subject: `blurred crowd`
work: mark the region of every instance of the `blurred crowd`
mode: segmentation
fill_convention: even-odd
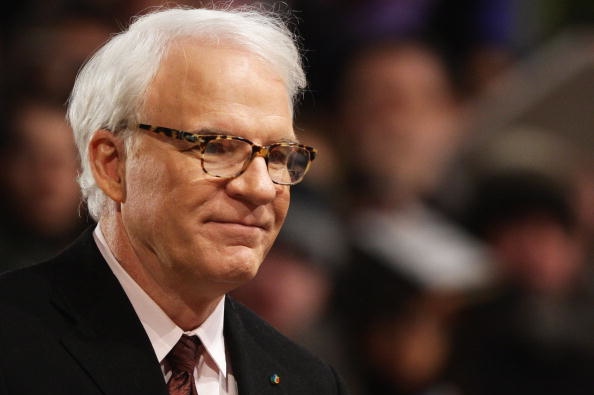
[[[336,366],[355,395],[593,394],[594,390],[594,172],[594,56],[583,69],[567,66],[565,82],[580,74],[575,106],[586,108],[583,118],[557,113],[558,124],[520,122],[523,113],[551,113],[546,104],[552,89],[527,102],[517,89],[539,91],[521,71],[524,63],[546,71],[548,63],[538,61],[537,50],[564,33],[594,54],[594,6],[591,1],[447,0],[295,0],[262,2],[277,11],[291,13],[291,25],[302,40],[309,83],[294,121],[300,140],[319,149],[320,153],[305,181],[292,189],[292,202],[286,224],[256,279],[233,294],[284,333]],[[27,265],[57,253],[92,222],[80,200],[76,177],[79,168],[72,136],[64,117],[65,106],[77,69],[95,49],[136,15],[162,3],[148,0],[22,0],[2,14],[0,45],[1,130],[0,138],[0,272]],[[510,108],[504,115],[493,103],[503,102]],[[556,55],[569,64],[569,56],[557,48]],[[203,5],[195,0],[167,4]],[[224,2],[232,7],[251,1]],[[580,133],[568,134],[558,123]],[[506,84],[514,74],[520,83]]]

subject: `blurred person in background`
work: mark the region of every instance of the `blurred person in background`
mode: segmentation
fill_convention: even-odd
[[[458,322],[453,370],[457,381],[466,393],[479,395],[512,394],[590,394],[594,392],[592,373],[594,369],[594,342],[591,335],[594,328],[594,280],[591,256],[592,238],[588,236],[578,204],[580,185],[584,181],[582,154],[567,141],[548,133],[524,129],[502,134],[484,148],[476,150],[475,180],[467,207],[467,227],[485,243],[494,257],[494,274],[496,278],[493,289],[463,314],[464,319]]]
[[[389,257],[375,251],[358,249],[352,252],[352,263],[340,272],[335,293],[335,307],[342,318],[344,343],[349,364],[341,367],[350,373],[347,378],[354,393],[364,395],[458,395],[463,393],[449,375],[450,361],[452,350],[452,332],[458,315],[471,300],[473,289],[463,284],[464,272],[449,275],[459,277],[460,282],[454,286],[442,283],[430,274],[413,275],[396,262],[394,257]]]
[[[342,155],[347,166],[345,173],[346,195],[343,206],[352,254],[339,274],[335,302],[351,347],[349,357],[358,375],[353,378],[360,394],[395,394],[453,393],[446,378],[450,349],[450,329],[453,318],[468,294],[481,287],[490,280],[488,256],[480,244],[432,204],[432,199],[451,160],[455,157],[464,133],[463,111],[449,74],[438,52],[423,41],[407,39],[372,44],[355,51],[342,77],[336,122]]]
[[[455,159],[465,134],[464,113],[446,69],[438,53],[425,43],[411,40],[374,44],[356,51],[344,74],[341,99],[337,114],[337,127],[342,157],[346,165],[345,176],[346,197],[344,202],[349,213],[348,219],[351,240],[367,249],[387,250],[403,264],[418,260],[426,262],[412,265],[417,270],[433,271],[447,282],[447,265],[467,265],[467,278],[481,282],[486,274],[482,263],[484,256],[481,247],[441,211],[433,199],[440,185],[448,183],[443,180],[449,164]]]
[[[463,111],[446,69],[437,51],[423,42],[411,39],[371,43],[356,50],[345,66],[337,109],[337,130],[344,160],[348,167],[348,178],[355,207],[375,207],[380,210],[402,210],[432,196],[447,165],[456,152],[463,135]]]
[[[477,182],[471,215],[472,228],[486,243],[498,263],[498,275],[504,282],[538,296],[562,297],[573,291],[577,282],[581,281],[586,261],[585,248],[582,244],[577,226],[577,219],[569,188],[542,174],[523,171],[516,171],[486,176]]]
[[[46,99],[30,97],[14,98],[8,103],[11,107],[5,111],[1,162],[0,183],[3,192],[1,200],[2,220],[0,231],[0,271],[24,266],[49,257],[64,248],[89,222],[81,198],[76,179],[79,169],[79,164],[72,132],[66,121],[64,107]]]
[[[56,254],[72,241],[81,230],[93,222],[87,214],[76,180],[80,168],[71,129],[66,121],[65,105],[78,69],[94,50],[107,40],[113,28],[106,20],[73,6],[55,4],[49,8],[45,5],[22,2],[4,27],[7,40],[3,59],[2,88],[4,93],[2,118],[4,122],[0,180],[4,193],[1,199],[2,221],[0,233],[0,271],[28,265]]]

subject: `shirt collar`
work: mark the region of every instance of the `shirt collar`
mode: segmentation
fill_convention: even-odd
[[[101,253],[112,271],[120,283],[131,303],[145,330],[154,349],[156,355],[160,363],[179,340],[182,334],[195,335],[199,337],[206,351],[215,363],[222,374],[226,377],[227,369],[225,346],[223,334],[224,318],[224,295],[220,300],[214,310],[204,322],[199,327],[187,332],[178,327],[157,304],[133,279],[122,267],[113,254],[107,243],[99,225],[93,231],[94,239]]]

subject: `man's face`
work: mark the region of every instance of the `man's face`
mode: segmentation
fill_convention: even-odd
[[[4,173],[0,178],[5,178],[0,183],[12,213],[33,233],[46,238],[61,238],[68,235],[80,225],[78,211],[80,200],[80,190],[75,180],[78,166],[72,133],[67,124],[61,107],[54,107],[39,103],[26,103],[20,108],[14,127],[18,135],[18,144],[5,158]]]
[[[357,158],[364,170],[376,176],[382,190],[386,190],[390,186],[395,187],[398,193],[416,197],[431,192],[457,145],[460,130],[458,110],[444,68],[435,55],[425,48],[411,44],[400,47],[389,47],[374,50],[357,59],[351,68],[345,84],[346,92],[343,110],[345,127],[358,150]]]
[[[215,293],[234,288],[254,276],[277,235],[287,213],[289,202],[289,187],[272,183],[263,158],[256,157],[241,176],[230,180],[212,177],[203,172],[197,151],[192,149],[192,144],[147,131],[140,131],[125,164],[126,197],[121,209],[122,220],[132,246],[140,261],[158,281],[173,287],[202,287]],[[220,134],[242,136],[261,146],[284,140],[295,140],[289,99],[285,86],[271,68],[256,57],[241,50],[200,46],[187,43],[171,49],[149,90],[142,123],[188,131],[213,130]]]

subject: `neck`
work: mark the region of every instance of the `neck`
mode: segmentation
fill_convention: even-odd
[[[120,265],[132,278],[160,307],[179,327],[185,331],[193,330],[202,324],[214,310],[224,294],[219,292],[203,292],[209,287],[203,287],[198,284],[181,279],[165,267],[154,254],[148,253],[135,247],[118,215],[108,215],[101,218],[99,225],[107,243],[110,249]]]

